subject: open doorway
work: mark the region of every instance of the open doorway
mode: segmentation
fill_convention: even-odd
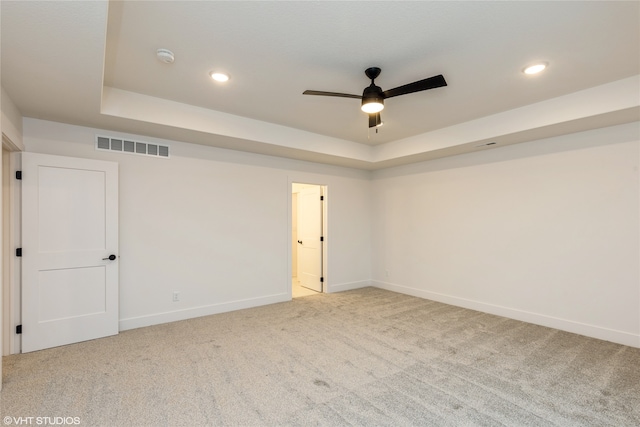
[[[312,184],[292,183],[292,297],[294,298],[316,294],[324,291],[324,215],[324,206],[326,190],[324,186]]]

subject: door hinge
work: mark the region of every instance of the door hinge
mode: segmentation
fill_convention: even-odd
[[[321,195],[320,198],[321,202],[322,201],[324,200],[324,196]]]
[[[323,283],[324,282],[324,278],[322,277],[320,277],[320,282]]]
[[[15,175],[17,180],[22,180],[22,171],[16,171]]]
[[[16,248],[16,257],[22,257],[22,248]]]
[[[16,325],[16,334],[22,334],[22,325]]]
[[[322,242],[324,241],[324,237],[322,235],[320,238],[321,243]]]

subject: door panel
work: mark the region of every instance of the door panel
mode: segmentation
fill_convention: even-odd
[[[39,250],[44,253],[78,251],[105,248],[106,229],[105,216],[106,207],[105,188],[105,172],[101,171],[68,169],[40,166],[38,172],[38,188]],[[85,194],[91,198],[84,203],[74,203],[74,197],[79,194]]]
[[[118,252],[118,163],[29,153],[22,153],[23,248],[22,317],[22,351],[27,352],[117,334],[118,330],[118,260],[104,259]]]
[[[301,190],[298,194],[298,261],[298,276],[301,285],[315,291],[322,292],[322,284],[321,280],[322,272],[322,244],[321,240],[322,232],[322,211],[321,190],[321,186],[312,186]]]
[[[46,322],[106,312],[106,281],[105,266],[98,267],[74,268],[40,271],[38,283],[39,303],[39,313],[38,318],[40,322]],[[57,301],[53,305],[51,301]]]

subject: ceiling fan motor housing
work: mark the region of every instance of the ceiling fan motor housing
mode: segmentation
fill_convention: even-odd
[[[362,97],[362,106],[372,103],[380,104],[384,107],[384,100],[381,88],[377,86],[372,83],[372,84],[364,89]],[[379,108],[381,109],[377,111],[379,111],[383,108]]]

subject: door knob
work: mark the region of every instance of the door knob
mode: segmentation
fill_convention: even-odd
[[[296,241],[300,244],[302,244],[304,243],[300,240]]]
[[[112,261],[116,259],[117,258],[116,255],[112,254],[107,257],[108,258],[104,258],[101,260],[110,260]]]

